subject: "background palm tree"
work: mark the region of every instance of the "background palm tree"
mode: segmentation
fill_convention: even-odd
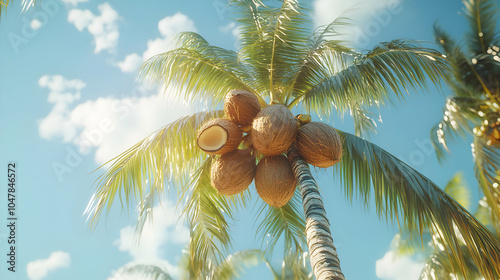
[[[403,231],[395,236],[395,250],[398,255],[424,255],[426,259],[425,264],[419,279],[436,280],[448,280],[461,279],[476,280],[485,279],[480,270],[469,253],[464,243],[460,248],[463,255],[466,256],[465,260],[468,265],[464,271],[455,270],[454,260],[450,258],[445,249],[440,236],[436,234],[432,234],[429,228],[424,230],[423,238],[415,238],[417,233],[410,233]],[[458,171],[445,187],[446,192],[467,209],[472,206],[469,189],[462,173]],[[491,209],[486,202],[486,198],[484,197],[479,202],[473,215],[490,230],[493,234],[497,234],[492,222],[490,213]]]
[[[498,231],[500,229],[500,115],[500,38],[496,27],[497,11],[497,2],[488,0],[469,0],[464,2],[465,6],[464,11],[470,30],[466,37],[465,44],[465,49],[454,42],[452,38],[442,29],[436,25],[434,30],[437,43],[440,44],[450,63],[450,70],[447,74],[453,94],[447,100],[444,110],[444,117],[431,131],[431,138],[437,153],[438,159],[442,160],[446,156],[447,143],[457,135],[467,136],[472,135],[472,148],[475,164],[475,172],[480,187],[486,198],[486,202],[490,205],[493,223]]]
[[[13,0],[0,0],[0,19],[2,14],[2,13],[7,11],[8,6],[14,2]],[[40,1],[34,0],[22,0],[22,9],[23,13],[25,11],[36,4],[36,3]]]
[[[483,273],[494,278],[500,274],[500,246],[487,230],[463,208],[428,179],[384,150],[359,136],[374,129],[370,108],[401,97],[403,93],[424,85],[427,79],[438,85],[447,65],[440,52],[413,44],[409,41],[397,40],[380,44],[368,52],[356,52],[347,48],[337,37],[337,28],[345,24],[345,20],[341,18],[310,33],[312,23],[297,1],[291,0],[273,2],[266,6],[260,1],[243,0],[232,3],[238,14],[239,35],[237,53],[211,45],[198,34],[188,32],[179,34],[176,49],[153,57],[141,67],[140,76],[147,80],[161,83],[165,90],[193,104],[208,104],[209,110],[179,119],[161,129],[112,160],[110,167],[99,179],[98,188],[90,202],[91,226],[95,226],[104,209],[109,210],[116,196],[124,196],[127,206],[131,197],[139,201],[139,230],[156,200],[164,193],[166,182],[175,187],[188,224],[193,231],[189,245],[198,261],[210,260],[216,263],[222,263],[224,254],[231,247],[230,224],[238,209],[247,205],[252,191],[228,197],[219,194],[210,184],[210,168],[214,158],[203,153],[195,145],[196,130],[206,121],[223,115],[219,108],[227,92],[234,89],[245,89],[257,95],[262,106],[277,101],[292,110],[296,105],[306,112],[312,111],[326,117],[334,113],[341,116],[348,112],[352,114],[357,136],[338,130],[343,143],[344,155],[333,171],[341,178],[347,194],[351,197],[355,191],[367,204],[373,194],[378,214],[388,219],[396,220],[409,229],[425,228],[438,229],[449,254],[456,262],[458,270],[467,265],[460,250],[461,242],[455,233],[455,228],[463,235],[468,249]],[[299,182],[304,212],[299,210],[299,190],[287,205],[277,208],[262,204],[259,213],[262,220],[257,229],[262,236],[269,236],[266,250],[270,252],[280,237],[284,236],[285,247],[303,254],[306,228],[312,267],[317,279],[344,279],[329,230],[329,226],[316,183],[310,174],[308,167],[292,147],[288,154]],[[198,275],[203,275],[204,268],[200,266]]]

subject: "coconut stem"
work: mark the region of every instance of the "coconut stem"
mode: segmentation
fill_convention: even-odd
[[[317,280],[346,280],[342,272],[340,266],[340,261],[335,247],[333,244],[333,239],[330,230],[330,226],[319,190],[318,186],[311,173],[308,165],[298,152],[293,144],[287,152],[288,158],[290,162],[302,196],[302,202],[306,219],[306,233],[311,265]]]

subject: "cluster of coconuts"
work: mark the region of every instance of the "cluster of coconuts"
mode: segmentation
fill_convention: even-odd
[[[499,148],[500,148],[500,118],[495,119],[491,120],[485,120],[483,124],[480,126],[474,128],[473,131],[478,137],[482,137],[485,139],[488,146],[493,146]]]
[[[242,192],[247,189],[254,178],[257,192],[264,201],[273,207],[283,207],[294,195],[297,183],[290,164],[285,153],[294,142],[297,149],[306,162],[315,166],[325,168],[333,165],[339,161],[342,154],[341,140],[336,131],[329,125],[317,122],[311,122],[310,115],[299,115],[295,118],[286,106],[279,104],[273,104],[262,108],[256,95],[244,90],[232,90],[226,96],[224,102],[225,118],[217,118],[206,123],[198,130],[197,143],[200,149],[211,155],[219,155],[211,167],[211,183],[221,194],[232,195]]]

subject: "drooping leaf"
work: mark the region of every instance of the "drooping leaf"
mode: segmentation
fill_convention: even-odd
[[[152,208],[155,200],[159,198],[165,190],[165,183],[171,181],[175,187],[187,181],[190,172],[200,166],[204,157],[201,151],[196,145],[195,139],[197,130],[204,122],[222,115],[221,111],[199,113],[189,116],[183,117],[148,136],[120,155],[109,161],[110,166],[96,181],[98,187],[90,201],[85,212],[89,219],[91,228],[95,227],[104,209],[109,211],[116,197],[120,199],[121,205],[128,207],[132,198],[139,203],[138,210],[139,219],[138,228],[141,229],[149,214],[148,210]]]
[[[438,234],[442,241],[446,252],[453,261],[455,270],[462,271],[467,268],[466,256],[461,252],[461,247],[464,242],[467,247],[468,253],[479,268],[482,274],[493,279],[500,277],[500,244],[485,227],[460,205],[445,193],[426,177],[374,144],[348,133],[338,131],[343,141],[344,155],[340,164],[334,169],[343,182],[347,196],[352,198],[354,191],[365,203],[369,203],[372,192],[378,215],[397,221],[400,225],[412,231],[419,232],[421,236],[425,229],[429,228],[433,234]],[[460,233],[460,239],[456,232]]]

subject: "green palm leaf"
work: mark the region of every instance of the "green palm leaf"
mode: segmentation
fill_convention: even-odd
[[[186,218],[191,230],[189,247],[190,255],[189,265],[191,273],[193,273],[195,279],[199,279],[201,275],[208,275],[213,269],[221,264],[231,244],[230,229],[230,220],[234,219],[234,211],[237,206],[245,203],[245,193],[233,196],[227,196],[219,194],[216,189],[211,186],[210,179],[210,171],[212,163],[212,158],[208,158],[192,177],[188,185],[184,189],[180,200],[186,199],[183,214]]]
[[[296,248],[300,253],[304,251],[303,246],[305,244],[305,221],[303,211],[301,212],[300,193],[297,189],[295,193],[289,202],[284,206],[279,208],[271,206],[262,201],[258,213],[258,219],[262,216],[262,220],[258,226],[257,230],[263,243],[267,241],[266,252],[271,252],[278,241],[284,234],[285,248]]]
[[[469,51],[474,55],[485,54],[488,48],[499,40],[495,31],[496,27],[496,14],[497,10],[495,5],[495,1],[487,0],[467,0],[463,2],[465,6],[464,10],[467,19],[468,19],[471,30],[467,36],[468,40],[466,40]]]
[[[493,224],[496,228],[498,233],[500,234],[500,161],[500,154],[499,149],[486,145],[485,141],[478,137],[474,137],[473,148],[473,153],[475,160],[475,173],[482,191],[486,198],[487,203],[491,206],[492,221]]]
[[[441,237],[447,254],[457,264],[454,269],[461,272],[468,266],[461,251],[461,241],[455,233],[455,227],[461,235],[469,253],[474,261],[479,267],[482,274],[493,279],[500,277],[500,243],[476,219],[454,200],[446,194],[427,178],[374,144],[348,133],[338,131],[343,139],[344,156],[341,163],[334,169],[343,182],[348,196],[352,199],[354,190],[363,199],[365,203],[369,203],[373,185],[373,193],[377,211],[379,215],[396,220],[411,231],[416,230],[422,235],[424,229],[429,228]]]
[[[235,279],[241,276],[244,272],[244,268],[254,266],[261,262],[264,256],[263,252],[259,250],[242,250],[244,251],[239,251],[229,256],[218,266],[214,272],[215,277],[211,279],[224,280],[228,280]]]
[[[308,41],[307,35],[308,19],[300,10],[304,8],[295,0],[284,0],[279,8],[266,6],[256,1],[238,1],[241,17],[237,19],[241,27],[238,37],[238,42],[240,58],[244,63],[250,66],[252,74],[259,83],[258,92],[268,93],[271,100],[279,100],[284,101],[286,91],[285,87],[289,84],[292,74],[296,72],[302,57],[301,53],[305,51],[305,46]]]
[[[156,198],[162,195],[165,189],[165,182],[170,181],[180,184],[187,182],[188,174],[200,166],[205,156],[196,146],[195,137],[197,129],[206,121],[223,115],[221,111],[204,112],[181,118],[150,135],[104,165],[110,164],[109,168],[96,180],[98,187],[91,199],[85,212],[89,216],[91,229],[95,227],[103,210],[110,210],[117,194],[123,207],[122,196],[124,198],[128,209],[131,198],[135,198],[139,203],[139,218],[138,229],[141,229]]]
[[[227,92],[233,89],[245,89],[255,93],[261,99],[260,95],[251,88],[252,85],[249,76],[242,71],[237,58],[236,53],[209,45],[199,35],[195,37],[194,33],[184,33],[180,38],[180,43],[183,47],[172,50],[165,53],[154,56],[142,64],[139,70],[139,79],[147,81],[161,84],[165,91],[175,93],[176,98],[182,98],[188,102],[193,103],[203,101],[207,101],[214,107],[222,102]],[[192,36],[188,39],[188,35]]]
[[[147,279],[156,280],[172,280],[171,276],[163,269],[160,267],[156,265],[144,264],[135,264],[137,265],[130,266],[125,268],[122,272],[122,273],[127,274],[140,274]],[[140,278],[143,279],[145,278]]]
[[[324,57],[318,59],[318,70],[309,74],[293,90],[300,93],[289,105],[289,109],[302,101],[302,105],[305,109],[330,114],[333,107],[341,115],[357,104],[374,105],[375,101],[380,102],[391,99],[389,92],[393,91],[399,98],[403,97],[402,92],[417,88],[417,86],[424,85],[428,77],[435,84],[440,85],[439,78],[444,76],[444,71],[447,67],[446,62],[440,53],[434,50],[419,47],[409,42],[400,40],[396,40],[380,44],[366,54],[351,53],[353,62],[339,69],[339,63],[335,64],[330,63],[338,60],[337,56],[333,57],[325,53]]]

